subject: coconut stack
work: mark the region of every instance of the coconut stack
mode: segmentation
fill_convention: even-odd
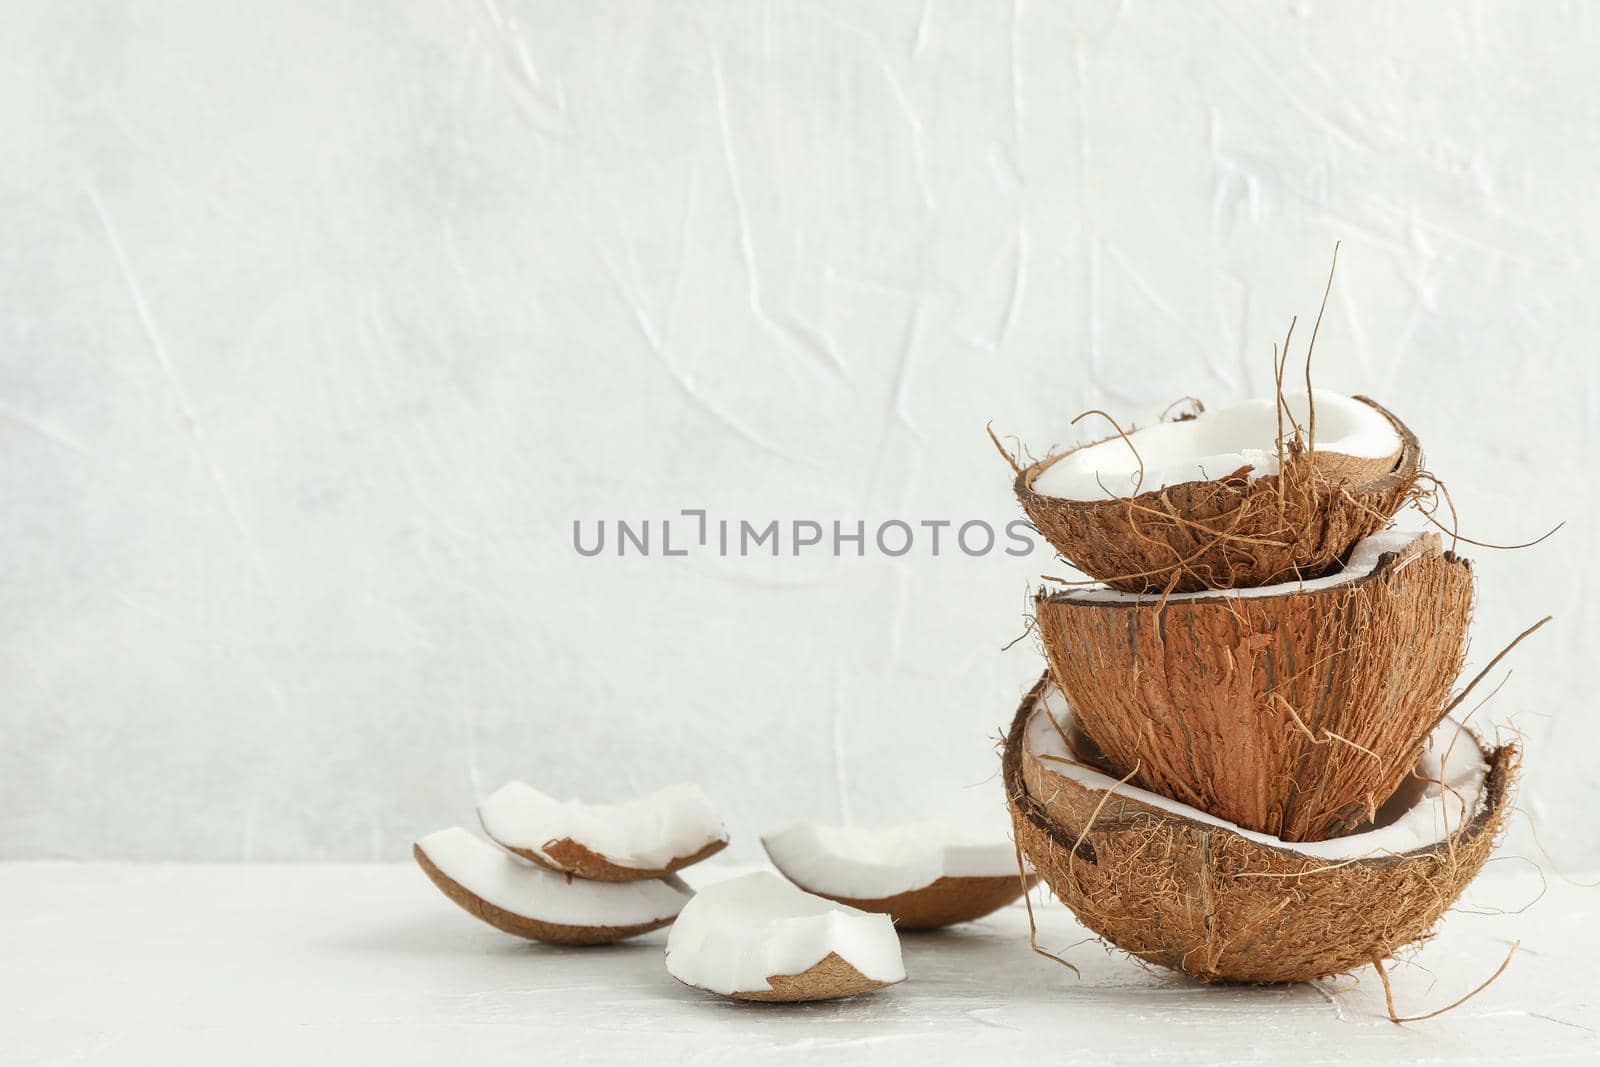
[[[1383,960],[1425,937],[1487,860],[1506,817],[1519,756],[1513,745],[1493,745],[1452,716],[1473,606],[1473,567],[1435,534],[1393,529],[1395,512],[1414,497],[1423,459],[1418,439],[1397,416],[1370,398],[1279,390],[1276,397],[1133,428],[1015,469],[1015,493],[1037,530],[1090,581],[1053,580],[1034,597],[1034,619],[1047,670],[1017,710],[1003,748],[1002,768],[1018,846],[1052,890],[1093,931],[1139,959],[1210,981],[1303,982]]]

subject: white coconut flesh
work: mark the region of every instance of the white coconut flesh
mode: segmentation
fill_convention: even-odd
[[[1295,579],[1270,585],[1219,590],[1202,590],[1171,594],[1126,592],[1099,585],[1081,587],[1054,594],[1054,598],[1074,603],[1132,604],[1161,600],[1170,603],[1207,598],[1248,599],[1316,592],[1351,583],[1372,574],[1383,555],[1393,554],[1398,557],[1392,565],[1395,569],[1405,566],[1408,560],[1427,551],[1436,544],[1436,536],[1426,531],[1383,530],[1368,536],[1355,544],[1345,565],[1334,573],[1313,579]]]
[[[783,874],[802,888],[832,897],[875,900],[927,887],[941,878],[1017,877],[1015,846],[1007,839],[984,836],[941,823],[922,822],[877,828],[822,826],[805,819],[761,839],[772,862]]]
[[[1250,480],[1279,473],[1277,405],[1275,399],[1255,399],[1181,421],[1155,424],[1129,433],[1127,442],[1118,436],[1070,452],[1041,472],[1031,486],[1036,494],[1071,500],[1094,500],[1126,497],[1190,482],[1220,479],[1247,467]],[[1398,454],[1403,443],[1388,417],[1365,403],[1337,393],[1315,389],[1316,451],[1367,459],[1383,459]],[[1292,436],[1294,422],[1308,427],[1311,407],[1304,392],[1285,395],[1284,435]]]
[[[1024,735],[1025,752],[1043,758],[1043,765],[1055,774],[1096,792],[1114,791],[1116,795],[1198,822],[1230,830],[1253,842],[1328,861],[1343,861],[1403,853],[1437,844],[1456,832],[1482,810],[1489,766],[1476,739],[1461,725],[1447,718],[1433,732],[1411,777],[1379,811],[1376,819],[1345,836],[1314,842],[1293,842],[1243,828],[1188,805],[1130,785],[1080,763],[1061,762],[1078,759],[1062,737],[1074,737],[1075,715],[1062,693],[1052,683],[1036,703]]]
[[[438,831],[420,839],[415,845],[444,876],[483,901],[516,916],[553,925],[579,927],[631,927],[661,922],[678,914],[693,893],[677,878],[619,882],[598,882],[576,879],[525,861],[459,827]]]
[[[833,954],[841,958],[871,983],[892,984],[906,979],[898,936],[888,915],[865,912],[805,892],[770,872],[761,871],[710,885],[700,890],[678,916],[666,944],[667,971],[682,982],[726,996],[772,991],[768,978],[803,974]]]
[[[479,815],[486,832],[500,844],[545,856],[546,846],[568,839],[620,867],[654,870],[666,869],[674,860],[695,855],[712,844],[728,840],[725,828],[711,801],[698,786],[688,782],[669,786],[631,801],[613,804],[587,804],[577,800],[559,801],[520,781],[509,782],[480,803]]]

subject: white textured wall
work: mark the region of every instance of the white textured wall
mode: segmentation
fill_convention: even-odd
[[[1068,418],[1091,405],[1143,419],[1186,392],[1219,402],[1267,389],[1270,346],[1292,312],[1313,312],[1333,240],[1346,244],[1319,355],[1322,385],[1379,396],[1417,429],[1476,537],[1519,540],[1565,517],[1570,526],[1537,551],[1483,556],[1477,661],[1547,610],[1559,624],[1525,646],[1492,712],[1517,718],[1533,743],[1525,797],[1564,862],[1594,862],[1595,751],[1592,452],[1596,448],[1600,127],[1595,7],[1580,4],[716,3],[100,3],[38,0],[7,6],[0,55],[0,856],[393,858],[412,834],[467,816],[472,795],[518,774],[555,791],[607,796],[690,776],[719,797],[748,858],[755,832],[790,816],[879,821],[926,814],[1000,825],[991,740],[1040,664],[1026,643],[1004,654],[1045,557],[580,559],[570,547],[573,518],[659,517],[689,506],[758,519],[1012,518],[1006,473],[982,434],[987,419],[1038,447],[1073,438]]]

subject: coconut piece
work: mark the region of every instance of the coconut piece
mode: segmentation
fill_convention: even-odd
[[[1014,846],[1009,840],[984,837],[941,823],[923,822],[878,828],[822,826],[804,819],[761,839],[765,850],[779,871],[803,890],[862,910],[889,914],[898,929],[931,929],[980,918],[1017,899],[1025,889],[1017,871]],[[1030,873],[1028,886],[1038,880]]]
[[[1406,426],[1371,399],[1315,391],[1316,437],[1311,448],[1292,436],[1279,451],[1276,401],[1257,400],[1178,422],[1158,424],[1050,456],[1019,471],[1013,488],[1030,520],[1063,557],[1091,577],[1132,592],[1186,591],[1256,586],[1327,573],[1357,540],[1384,526],[1412,491],[1422,459],[1417,440]],[[1284,428],[1310,423],[1307,393],[1284,396],[1293,418]]]
[[[1399,948],[1425,937],[1489,857],[1506,816],[1519,753],[1513,744],[1487,750],[1473,733],[1448,720],[1438,727],[1412,774],[1369,825],[1342,839],[1298,844],[1241,829],[1215,816],[1120,782],[1097,764],[1098,755],[1076,728],[1080,723],[1046,676],[1023,698],[1001,759],[1018,844],[1059,898],[1093,931],[1137,958],[1211,981],[1269,983],[1311,980],[1391,957]]]
[[[669,925],[693,894],[676,876],[658,880],[611,883],[578,880],[520,860],[460,827],[431,833],[414,844],[413,855],[420,867],[443,893],[469,913],[500,930],[529,939],[568,945],[600,945],[631,937]]]
[[[1034,491],[1051,497],[1087,501],[1132,496],[1195,481],[1214,480],[1248,467],[1250,480],[1280,472],[1276,439],[1279,432],[1279,409],[1274,399],[1254,399],[1187,419],[1161,423],[1130,433],[1126,442],[1120,435],[1070,451],[1041,473],[1034,483]],[[1369,478],[1387,473],[1398,458],[1403,443],[1393,425],[1379,410],[1356,399],[1324,390],[1316,390],[1317,438],[1315,454],[1319,462],[1354,477]],[[1310,409],[1305,392],[1284,394],[1287,426],[1309,424]]]
[[[708,796],[695,784],[682,783],[618,804],[586,804],[577,800],[561,802],[520,781],[511,781],[482,801],[477,812],[486,833],[505,848],[542,866],[594,881],[628,881],[659,878],[702,860],[726,847],[728,835]]]
[[[888,916],[865,912],[806,893],[769,872],[762,871],[714,884],[699,891],[679,916],[666,945],[666,968],[675,978],[689,985],[739,1000],[798,1001],[839,999],[900,982],[906,978],[895,928]]]
[[[1444,551],[1434,534],[1385,531],[1362,540],[1344,571],[1315,580],[1224,592],[1144,596],[1098,587],[1037,596],[1036,625],[1053,674],[1115,776],[1246,827],[1290,840],[1315,840],[1338,835],[1367,820],[1408,774],[1441,713],[1465,655],[1474,586],[1470,563]]]

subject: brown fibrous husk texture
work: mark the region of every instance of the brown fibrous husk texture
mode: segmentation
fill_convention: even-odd
[[[1335,863],[1252,842],[1232,830],[1192,820],[1087,787],[1035,765],[1032,786],[1025,781],[1024,729],[1044,682],[1020,708],[1003,753],[1004,778],[1018,845],[1054,892],[1096,934],[1139,959],[1211,982],[1278,983],[1306,981],[1349,971],[1424,939],[1489,857],[1508,812],[1519,753],[1513,744],[1487,754],[1490,767],[1482,809],[1444,841],[1413,852]]]
[[[1242,826],[1293,841],[1314,841],[1341,834],[1369,819],[1409,772],[1442,712],[1465,655],[1475,586],[1469,562],[1442,550],[1437,536],[1428,533],[1399,553],[1385,554],[1368,575],[1315,591],[1295,589],[1273,595],[1098,602],[1067,592],[1035,598],[1037,629],[1053,675],[1113,775]]]
[[[1071,451],[1048,457],[1018,472],[1014,491],[1033,524],[1063,557],[1092,578],[1129,592],[1179,592],[1261,586],[1288,580],[1321,576],[1334,568],[1354,543],[1383,526],[1414,491],[1423,458],[1416,438],[1401,421],[1368,397],[1355,397],[1386,416],[1402,441],[1398,456],[1386,469],[1373,470],[1368,462],[1307,449],[1298,437],[1286,442],[1281,473],[1249,480],[1247,470],[1214,480],[1189,482],[1125,498],[1079,501],[1041,495],[1032,490],[1036,477]]]

